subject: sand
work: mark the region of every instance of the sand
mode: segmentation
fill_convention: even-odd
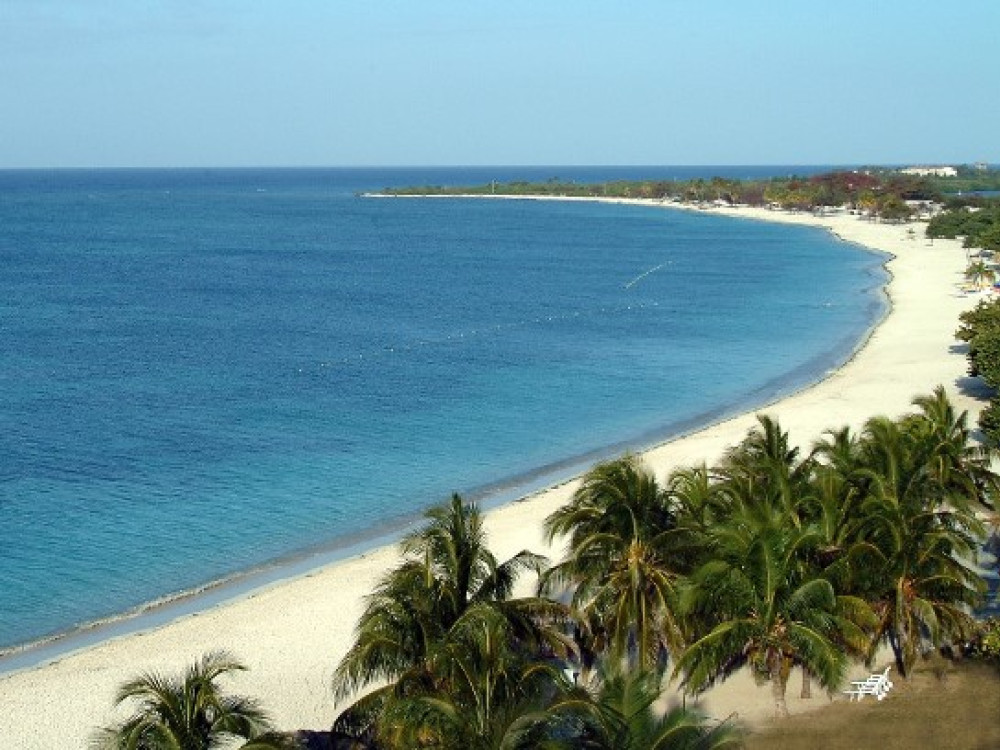
[[[144,670],[178,671],[206,651],[224,647],[250,667],[226,687],[261,699],[281,730],[328,730],[337,713],[329,687],[333,668],[347,648],[366,593],[385,570],[398,560],[396,551],[388,546],[336,563],[154,629],[110,640],[38,667],[0,677],[0,748],[83,748],[94,727],[117,719],[111,703],[118,684]],[[857,427],[873,414],[896,416],[910,410],[912,398],[942,384],[958,406],[975,413],[982,404],[974,398],[975,384],[967,378],[965,357],[953,336],[960,312],[974,305],[979,295],[965,295],[960,290],[966,255],[956,241],[925,241],[922,225],[886,225],[846,215],[823,217],[745,208],[711,210],[742,217],[825,227],[847,240],[892,254],[888,291],[892,310],[849,362],[815,386],[756,410],[777,417],[796,443],[807,447],[827,429],[847,424]],[[542,519],[572,495],[575,480],[488,513],[488,531],[492,549],[502,558],[525,548],[559,557],[560,549],[549,550],[539,534]],[[740,440],[756,421],[750,412],[654,448],[644,455],[648,464],[662,479],[674,467],[717,459],[725,448]],[[748,723],[758,723],[773,713],[769,687],[757,687],[747,675],[738,675],[709,692],[701,706],[718,719],[735,714]],[[819,689],[812,700],[800,700],[795,677],[789,684],[789,709],[794,715],[828,704],[829,700]]]

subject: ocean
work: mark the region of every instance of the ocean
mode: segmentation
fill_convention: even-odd
[[[845,361],[885,311],[883,258],[837,240],[824,231],[635,206],[564,202],[366,198],[364,191],[411,184],[465,184],[507,180],[747,177],[823,171],[823,167],[625,168],[490,168],[3,171],[0,186],[0,650],[46,639],[256,570],[274,570],[385,539],[454,491],[493,506],[579,472],[598,460],[647,446],[803,387]]]

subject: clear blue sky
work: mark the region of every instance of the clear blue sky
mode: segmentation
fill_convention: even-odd
[[[0,0],[0,168],[70,166],[454,165],[936,163],[1000,162],[1000,0],[627,0]]]

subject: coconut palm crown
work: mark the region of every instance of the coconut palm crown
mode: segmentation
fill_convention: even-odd
[[[393,682],[415,667],[426,664],[432,652],[469,608],[480,603],[500,610],[527,650],[560,650],[566,645],[556,629],[546,626],[565,618],[566,610],[558,604],[537,598],[510,599],[517,577],[526,570],[541,571],[546,558],[524,550],[501,564],[487,547],[482,516],[477,506],[455,494],[448,503],[426,512],[427,523],[402,539],[400,547],[405,559],[400,566],[387,573],[370,596],[355,631],[355,641],[335,670],[333,682],[335,697],[341,699],[376,681]]]
[[[218,680],[229,673],[244,670],[244,666],[223,650],[207,654],[190,666],[182,676],[166,676],[155,673],[146,673],[122,685],[116,696],[116,703],[137,703],[131,717],[119,725],[99,730],[92,741],[93,750],[211,750],[224,747],[234,747],[234,741],[244,739],[243,750],[277,750],[294,746],[289,741],[272,734],[269,718],[255,700],[241,696],[226,695],[219,689]]]
[[[564,560],[545,573],[545,590],[552,592],[564,587],[572,587],[574,604],[601,632],[592,632],[597,650],[606,650],[612,658],[625,657],[633,664],[647,667],[662,666],[666,654],[678,652],[684,640],[683,628],[677,616],[679,578],[690,562],[692,533],[677,526],[667,490],[661,487],[654,476],[635,456],[629,456],[597,465],[585,475],[581,485],[568,504],[552,513],[545,521],[545,531],[550,541],[558,536],[567,536],[568,550]]]

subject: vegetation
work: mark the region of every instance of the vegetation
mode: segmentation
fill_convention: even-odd
[[[92,746],[97,750],[209,750],[213,748],[234,747],[234,741],[245,740],[242,750],[279,750],[296,747],[293,741],[271,732],[269,720],[256,701],[240,696],[224,695],[216,682],[227,673],[244,670],[244,666],[224,652],[214,652],[206,655],[189,667],[182,677],[167,677],[156,674],[145,674],[121,686],[116,699],[117,704],[137,704],[131,717],[122,724],[100,730],[95,736]]]
[[[663,485],[632,455],[600,464],[587,473],[571,501],[548,517],[544,528],[550,539],[567,538],[567,557],[543,572],[540,558],[522,552],[511,569],[541,571],[540,590],[559,599],[509,599],[510,587],[493,584],[501,569],[486,549],[477,508],[456,497],[428,515],[428,525],[402,542],[407,557],[371,597],[353,646],[336,671],[335,684],[339,696],[379,681],[382,685],[350,705],[335,722],[334,733],[359,748],[444,747],[726,747],[740,736],[734,727],[713,728],[692,713],[653,713],[669,665],[689,693],[697,693],[746,666],[772,687],[777,714],[784,714],[788,677],[794,666],[829,692],[841,686],[850,659],[872,659],[879,644],[891,645],[900,677],[910,674],[918,656],[952,644],[968,644],[977,631],[969,609],[982,600],[983,583],[970,564],[984,530],[973,509],[990,505],[999,481],[989,468],[990,453],[970,447],[970,430],[940,389],[915,401],[916,411],[899,419],[872,418],[856,436],[846,429],[830,433],[803,456],[777,422],[766,417],[716,465],[678,468]]]
[[[979,425],[983,432],[987,444],[994,448],[1000,447],[1000,399],[997,394],[1000,387],[1000,299],[994,298],[982,301],[973,309],[963,312],[960,316],[960,326],[956,333],[956,338],[968,344],[969,375],[980,378],[992,391],[989,404],[980,414]]]
[[[403,562],[383,577],[357,625],[354,643],[333,673],[337,699],[353,698],[332,725],[332,746],[366,750],[409,748],[599,748],[716,749],[740,747],[744,732],[730,723],[717,724],[683,707],[657,711],[664,683],[671,675],[692,695],[744,668],[771,686],[777,716],[787,714],[785,695],[791,670],[802,668],[804,696],[813,681],[829,692],[840,688],[851,660],[871,661],[880,644],[891,646],[900,678],[910,676],[921,657],[951,649],[998,661],[996,623],[977,623],[970,613],[983,599],[985,584],[971,564],[985,532],[975,509],[993,506],[1000,479],[990,468],[993,451],[973,447],[966,414],[957,414],[940,387],[914,401],[915,411],[896,420],[874,416],[857,434],[846,428],[829,432],[804,455],[776,421],[766,416],[714,466],[680,467],[662,483],[633,455],[602,463],[586,474],[571,501],[544,522],[549,539],[566,538],[567,556],[553,566],[526,550],[501,563],[489,550],[479,509],[459,496],[428,512],[423,526],[402,539]],[[244,667],[222,652],[207,655],[179,679],[147,674],[122,686],[117,702],[135,704],[132,717],[95,735],[94,748],[205,750],[242,741],[246,750],[293,747],[293,740],[275,734],[255,701],[220,693],[218,679]],[[539,576],[539,597],[512,598],[517,578],[528,571]],[[983,307],[969,317],[977,323],[1000,315]]]
[[[633,457],[601,464],[589,472],[571,502],[548,517],[544,529],[550,541],[557,536],[569,536],[568,558],[545,573],[544,588],[551,592],[569,586],[573,604],[582,620],[588,624],[587,654],[605,650],[612,659],[626,658],[632,668],[654,669],[663,663],[663,654],[679,649],[684,641],[679,615],[678,581],[685,567],[685,534],[677,526],[668,495],[658,484],[654,476]]]
[[[968,645],[969,656],[993,664],[1000,670],[1000,618],[993,617],[978,623],[972,639]]]
[[[547,517],[543,529],[549,541],[566,540],[566,557],[553,565],[527,549],[501,563],[488,548],[480,510],[457,495],[427,513],[424,525],[401,540],[403,562],[385,575],[368,598],[351,647],[333,672],[334,699],[353,699],[332,725],[333,746],[364,750],[407,748],[569,748],[722,750],[742,746],[744,733],[736,724],[717,724],[685,707],[657,710],[664,683],[673,678],[692,696],[746,668],[771,687],[777,716],[787,715],[786,692],[793,667],[802,670],[804,698],[814,682],[831,693],[841,686],[851,661],[871,663],[879,646],[890,646],[900,678],[911,676],[921,657],[950,649],[1000,666],[1000,625],[996,619],[977,622],[970,613],[984,600],[985,582],[971,565],[986,531],[975,510],[995,507],[1000,480],[990,466],[1000,442],[1000,402],[995,398],[980,418],[987,446],[975,448],[969,426],[940,388],[914,400],[915,411],[896,420],[873,416],[858,433],[846,428],[829,431],[803,455],[775,420],[766,416],[715,465],[679,466],[662,483],[633,455],[601,463],[587,472],[570,502]],[[202,750],[239,745],[247,750],[297,747],[295,739],[275,733],[255,700],[221,693],[219,679],[245,667],[222,651],[207,654],[178,678],[147,673],[121,686],[115,702],[134,708],[128,720],[95,733],[93,748]],[[675,182],[496,184],[479,188],[418,188],[411,192],[601,195],[766,204],[804,210],[846,205],[888,221],[910,215],[906,200],[939,199],[947,178],[922,178],[884,170],[751,182],[718,179]],[[1000,206],[978,199],[975,206],[957,205],[930,220],[928,237],[965,237],[965,245],[982,250],[965,274],[977,286],[996,277],[988,256],[1000,249]],[[970,373],[1000,391],[1000,298],[963,313],[957,337],[969,345]],[[538,576],[538,595],[514,599],[515,584],[527,572]],[[993,187],[1000,175],[964,172],[957,177]]]
[[[943,211],[931,219],[927,228],[927,236],[934,238],[951,238],[964,237],[964,246],[968,248],[980,248],[990,254],[1000,252],[1000,201],[983,201],[981,207],[962,206]]]
[[[948,649],[1000,665],[1000,631],[995,620],[977,622],[972,615],[987,589],[972,563],[986,530],[975,511],[995,506],[1000,479],[990,466],[1000,442],[1000,403],[995,397],[980,419],[986,446],[975,447],[965,413],[958,414],[941,388],[914,400],[914,411],[900,418],[872,417],[857,433],[846,427],[829,431],[804,454],[775,420],[766,416],[715,464],[678,467],[662,483],[634,455],[600,463],[587,472],[570,501],[545,519],[548,541],[566,540],[566,556],[554,564],[527,549],[501,563],[488,548],[480,510],[457,495],[427,513],[424,525],[401,540],[402,564],[385,574],[367,600],[351,646],[333,672],[334,699],[351,700],[332,725],[333,746],[364,750],[407,748],[736,748],[743,742],[743,730],[684,709],[657,710],[663,686],[672,679],[693,696],[745,668],[771,688],[777,716],[787,715],[786,694],[793,667],[802,671],[804,698],[814,682],[829,693],[840,689],[851,661],[871,663],[880,646],[890,646],[899,678],[909,677],[923,657]],[[134,705],[132,717],[95,735],[94,748],[200,750],[242,743],[247,750],[294,747],[294,739],[275,734],[256,701],[220,693],[218,679],[244,667],[224,653],[211,653],[175,679],[148,673],[122,686],[116,702]],[[905,196],[930,194],[930,183],[905,176],[839,173],[802,180],[773,181],[755,186],[723,180],[694,181],[683,186],[685,199],[756,200],[805,208],[846,202],[889,220]],[[968,344],[970,373],[1000,391],[1000,298],[963,313],[957,337]],[[930,236],[961,236],[983,251],[970,262],[966,277],[978,285],[996,276],[987,260],[1000,219],[990,206],[947,210],[929,224]],[[613,183],[600,189],[657,196],[679,188],[675,183]],[[524,574],[537,576],[537,595],[514,598],[515,585]],[[549,191],[593,189],[551,181]]]
[[[352,739],[361,747],[470,747],[515,746],[519,738],[542,730],[532,718],[573,689],[553,659],[568,660],[573,645],[560,626],[568,617],[568,609],[555,602],[538,598],[510,599],[513,586],[520,572],[540,569],[544,559],[525,551],[500,564],[487,548],[479,509],[455,494],[447,505],[428,511],[426,525],[403,539],[401,546],[406,561],[385,576],[369,601],[357,627],[355,642],[338,666],[334,676],[334,694],[342,698],[377,682],[383,685],[364,696],[339,717],[334,727],[335,735]]]
[[[593,700],[601,720],[592,724],[587,746],[605,748],[609,750],[734,750],[742,747],[743,732],[736,726],[726,722],[711,727],[706,717],[681,705],[662,713],[657,711],[654,706],[660,695],[661,674],[641,668],[633,670],[620,670],[602,674],[597,681],[596,696]]]
[[[794,176],[756,180],[737,180],[718,177],[709,179],[612,181],[599,183],[578,183],[554,177],[544,182],[519,181],[472,186],[451,186],[431,185],[386,189],[383,193],[391,195],[490,195],[631,198],[776,207],[788,210],[821,211],[831,208],[846,208],[891,222],[902,221],[913,216],[913,203],[942,203],[959,192],[972,190],[987,191],[1000,189],[1000,170],[962,168],[955,177],[913,175],[887,168],[869,168],[860,170],[838,171],[806,177]],[[963,196],[955,205],[983,204],[990,201],[974,196]]]
[[[995,256],[1000,250],[1000,199],[993,198],[956,203],[930,220],[926,231],[929,238],[963,238],[963,245],[970,250],[977,249],[978,253],[970,257],[965,273],[966,279],[977,288],[997,282]],[[1000,447],[1000,400],[997,393],[1000,388],[1000,298],[980,301],[978,306],[961,314],[959,328],[955,336],[968,344],[969,374],[982,380],[993,392],[989,405],[980,413],[979,424],[990,447]]]
[[[528,570],[539,570],[545,561],[527,550],[500,564],[487,547],[479,509],[455,494],[447,505],[429,510],[426,526],[406,536],[400,546],[407,560],[384,577],[373,593],[357,627],[355,644],[341,661],[334,676],[335,696],[343,697],[376,682],[399,680],[409,673],[433,667],[436,647],[467,625],[464,617],[488,620],[491,610],[531,653],[540,653],[547,649],[558,652],[564,648],[564,638],[550,624],[565,616],[565,609],[550,601],[534,598],[510,600],[510,596],[518,575]]]

